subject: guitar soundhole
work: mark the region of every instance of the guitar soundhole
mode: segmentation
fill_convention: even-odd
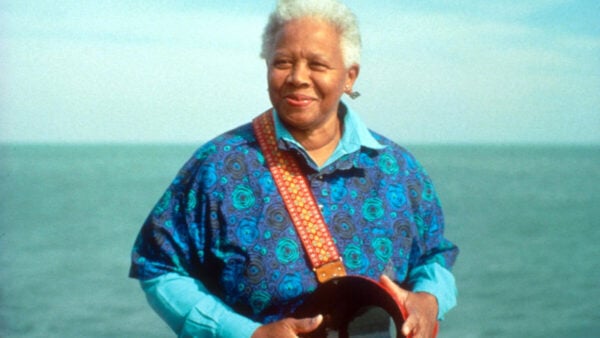
[[[393,321],[386,311],[378,307],[369,307],[364,309],[361,309],[355,318],[351,320],[348,326],[348,336],[354,338],[396,338],[393,325]],[[327,337],[340,337],[339,331],[332,331],[328,333]]]
[[[301,337],[320,338],[376,338],[403,337],[396,326],[401,327],[403,322],[402,314],[398,306],[389,294],[375,281],[356,276],[348,276],[335,279],[321,285],[295,313],[296,318],[305,318],[320,314],[324,314],[324,321],[320,328],[312,333],[301,335]]]

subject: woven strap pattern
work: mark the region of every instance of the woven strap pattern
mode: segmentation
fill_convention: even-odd
[[[329,279],[320,277],[319,268],[323,267],[332,262],[341,262],[341,259],[315,199],[309,187],[307,179],[303,174],[294,156],[288,152],[281,151],[277,146],[272,110],[268,111],[253,119],[253,128],[275,182],[297,231],[312,265],[320,280]],[[345,275],[345,271],[341,271],[330,277]]]

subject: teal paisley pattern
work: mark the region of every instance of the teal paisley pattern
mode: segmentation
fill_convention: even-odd
[[[300,248],[296,242],[288,238],[282,238],[278,243],[276,250],[276,254],[278,261],[284,264],[288,264],[293,262],[300,258]]]
[[[372,222],[381,218],[384,216],[383,201],[378,198],[368,198],[364,203],[362,208],[363,216],[367,221]]]
[[[235,189],[232,194],[232,203],[234,208],[240,210],[250,208],[255,202],[255,197],[253,191],[249,187],[242,185],[238,185]]]
[[[385,262],[389,261],[393,253],[393,244],[392,240],[386,237],[377,237],[372,243],[373,250],[375,255],[380,261]]]

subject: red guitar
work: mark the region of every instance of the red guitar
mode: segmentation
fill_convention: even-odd
[[[293,316],[297,318],[305,318],[322,314],[324,318],[323,324],[314,332],[301,335],[301,337],[312,338],[320,338],[335,337],[344,338],[360,336],[365,337],[405,337],[401,331],[402,326],[408,313],[396,298],[393,292],[385,287],[380,283],[367,277],[355,276],[344,276],[332,279],[320,285],[302,306],[295,311]],[[390,326],[392,320],[396,328],[390,333]],[[435,332],[437,336],[437,325]]]

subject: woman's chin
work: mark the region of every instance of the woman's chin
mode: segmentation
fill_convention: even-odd
[[[310,112],[304,111],[291,111],[286,112],[279,112],[279,117],[282,122],[288,129],[305,130],[309,130],[314,125],[316,121],[316,117]]]

